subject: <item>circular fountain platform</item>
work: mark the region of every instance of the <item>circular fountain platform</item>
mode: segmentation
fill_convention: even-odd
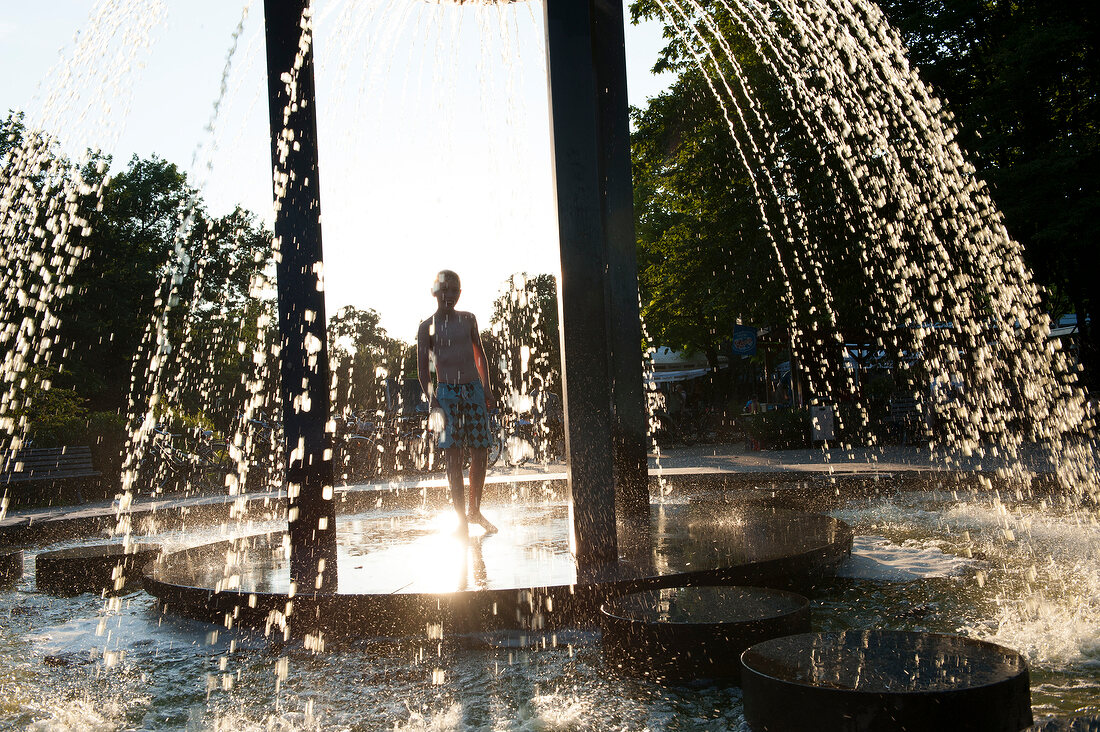
[[[1100,732],[1100,716],[1090,716],[1086,717],[1044,719],[1028,728],[1025,732]]]
[[[161,552],[159,545],[147,544],[124,545],[119,543],[59,550],[40,554],[35,559],[35,571],[36,587],[42,592],[65,596],[88,592],[113,594],[121,592],[140,584],[143,566],[157,558]]]
[[[1017,732],[1032,724],[1028,668],[1021,655],[1001,646],[964,637],[902,631],[870,630],[833,633],[808,633],[769,640],[751,647],[742,654],[742,685],[746,720],[755,732],[824,732],[863,729],[890,732],[933,730]]]
[[[447,509],[347,516],[338,521],[338,592],[330,595],[291,594],[285,533],[272,533],[201,546],[170,555],[147,569],[146,588],[172,611],[220,623],[260,627],[281,626],[289,613],[292,633],[318,628],[334,634],[361,635],[403,634],[440,623],[460,632],[497,628],[536,629],[595,622],[600,604],[611,597],[642,590],[689,585],[733,584],[784,587],[811,584],[830,574],[851,551],[852,532],[843,522],[829,517],[774,509],[745,510],[684,505],[654,506],[648,531],[620,529],[620,563],[595,579],[579,578],[570,549],[566,504],[486,506],[485,514],[501,528],[497,534],[459,539],[453,535],[454,513]]]
[[[754,644],[773,638],[810,631],[809,601],[801,595],[768,588],[718,586],[714,587],[679,587],[639,592],[612,599],[602,606],[602,640],[605,662],[623,673],[663,680],[727,677],[740,680],[740,654]]]

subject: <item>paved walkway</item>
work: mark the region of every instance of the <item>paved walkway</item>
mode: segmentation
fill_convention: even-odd
[[[931,454],[926,448],[910,447],[863,448],[850,451],[811,449],[774,451],[746,451],[743,443],[670,448],[649,456],[651,477],[694,475],[761,477],[835,474],[839,475],[918,474],[936,471],[990,471],[1002,466],[1005,462],[977,456],[948,460]],[[63,506],[9,511],[0,521],[0,546],[7,535],[14,537],[30,526],[51,524],[60,529],[64,525],[78,525],[104,530],[114,527],[119,510],[116,502],[105,501],[75,506]],[[164,497],[156,500],[136,498],[132,510],[134,521],[145,515],[173,509],[195,515],[205,512],[223,516],[236,498],[218,495],[195,497]],[[337,487],[337,497],[367,498],[370,494],[445,490],[446,479],[440,474],[420,479]],[[565,480],[566,476],[564,463],[542,466],[492,469],[487,480],[489,484],[533,484]],[[284,497],[282,490],[247,495],[248,506],[263,505],[278,506]],[[1034,471],[1044,472],[1040,452],[1034,450],[1028,461]]]
[[[819,448],[809,449],[747,451],[742,443],[691,446],[670,449],[659,457],[651,453],[649,461],[651,473],[660,470],[670,475],[689,473],[719,473],[738,474],[771,473],[785,474],[820,473],[862,474],[873,473],[917,473],[947,471],[990,471],[1009,465],[1008,461],[987,454],[970,456],[934,454],[926,447],[908,446],[892,446],[846,450],[832,449],[828,451]],[[1032,471],[1047,472],[1041,449],[1027,450],[1024,462]]]

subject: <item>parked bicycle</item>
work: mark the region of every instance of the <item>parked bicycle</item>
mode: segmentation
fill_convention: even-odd
[[[502,445],[502,454],[505,464],[510,467],[519,467],[528,461],[538,457],[538,447],[541,441],[538,431],[538,426],[531,420],[519,415],[514,415],[511,419],[505,420],[505,425],[500,432],[500,438]]]
[[[212,430],[199,430],[190,438],[190,450],[185,435],[170,433],[164,425],[157,425],[152,431],[152,435],[143,464],[145,468],[144,475],[149,484],[154,484],[153,493],[174,492],[214,492],[224,488],[226,475],[231,469],[226,440],[216,438]]]
[[[339,448],[337,478],[345,482],[364,482],[390,476],[401,470],[408,470],[411,464],[410,453],[410,442],[419,437],[419,432],[415,427],[419,420],[399,417],[372,419],[363,416],[349,415],[338,426],[337,441]]]
[[[385,431],[381,424],[351,414],[338,424],[337,441],[340,447],[336,469],[337,479],[346,482],[369,481],[381,475],[386,448]]]

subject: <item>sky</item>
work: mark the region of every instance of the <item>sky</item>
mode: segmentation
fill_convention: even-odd
[[[417,323],[435,308],[429,290],[435,271],[452,268],[463,277],[462,307],[473,311],[485,328],[493,302],[510,274],[559,271],[550,152],[542,5],[535,0],[500,6],[457,6],[413,0],[314,0],[314,14],[322,224],[328,315],[347,305],[378,310],[391,336],[414,341]],[[272,207],[261,2],[217,0],[52,0],[42,3],[6,3],[0,14],[0,62],[9,71],[0,78],[0,114],[11,108],[26,111],[29,122],[58,135],[67,154],[74,157],[90,146],[113,154],[117,173],[132,155],[157,155],[183,168],[213,214],[224,214],[240,203],[270,223]],[[660,26],[626,24],[629,102],[640,106],[672,81],[649,72],[662,45]]]

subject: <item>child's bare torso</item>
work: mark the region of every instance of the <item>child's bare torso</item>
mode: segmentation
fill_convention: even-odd
[[[475,335],[476,319],[471,313],[462,311],[453,311],[449,313],[436,313],[421,325],[421,329],[428,329],[430,359],[433,365],[438,383],[459,384],[468,383],[479,379],[476,367],[473,344]]]

